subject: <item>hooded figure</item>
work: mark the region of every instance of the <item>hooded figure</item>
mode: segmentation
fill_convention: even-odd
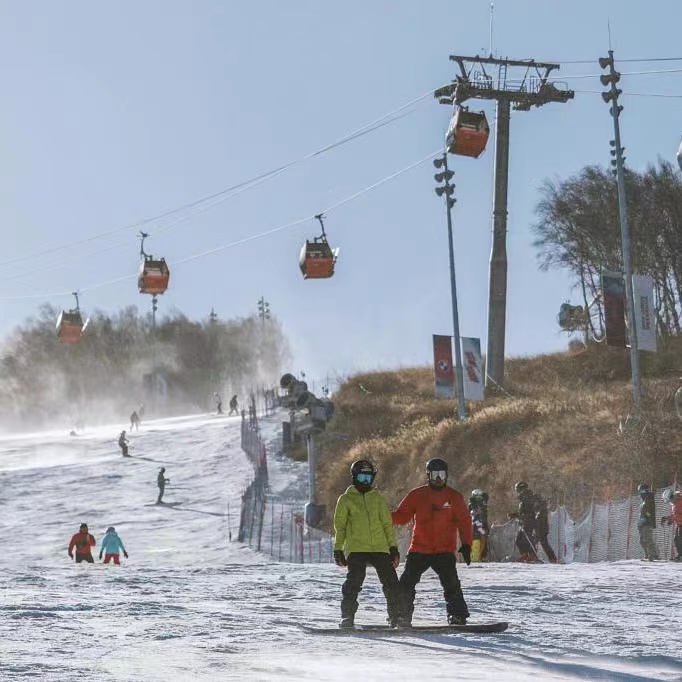
[[[101,560],[104,553],[104,563],[107,564],[113,559],[114,565],[120,565],[119,553],[122,551],[125,558],[129,558],[122,541],[116,532],[115,527],[111,526],[107,528],[106,533],[102,541],[99,556]]]

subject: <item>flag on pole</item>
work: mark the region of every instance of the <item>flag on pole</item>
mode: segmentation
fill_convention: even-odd
[[[611,346],[626,347],[625,302],[625,287],[622,273],[602,272],[601,278],[604,308],[605,328],[607,345]]]
[[[483,367],[480,344],[480,339],[473,337],[461,337],[462,349],[462,361],[464,370],[463,374],[464,382],[464,395],[467,400],[485,400],[484,385]]]
[[[656,352],[657,348],[656,327],[654,316],[654,285],[653,278],[647,275],[633,274],[632,278],[635,313],[635,326],[637,333],[638,349],[641,350]]]
[[[433,335],[434,375],[435,373],[435,396],[438,398],[455,398],[455,377],[452,358],[452,345],[450,336],[438,335]]]

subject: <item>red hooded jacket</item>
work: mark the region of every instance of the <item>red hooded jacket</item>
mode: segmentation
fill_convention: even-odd
[[[75,546],[77,555],[90,555],[91,553],[90,547],[96,545],[96,541],[93,535],[88,532],[78,532],[72,536],[68,550],[69,554],[71,554]]]
[[[471,545],[473,538],[472,522],[465,499],[461,493],[447,486],[438,490],[426,485],[411,490],[392,514],[393,523],[397,525],[407,524],[414,519],[414,527],[409,551],[427,554],[452,553],[457,552],[457,530],[462,545]]]

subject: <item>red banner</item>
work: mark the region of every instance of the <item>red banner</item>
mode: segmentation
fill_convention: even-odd
[[[608,273],[604,272],[601,276],[604,310],[606,341],[608,346],[626,347],[625,301],[625,286],[622,274],[618,273]]]
[[[452,342],[450,336],[437,335],[433,335],[434,370],[435,376],[435,396],[438,398],[455,398],[455,376],[452,357]]]

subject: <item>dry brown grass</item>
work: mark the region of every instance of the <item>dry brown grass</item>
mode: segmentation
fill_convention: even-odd
[[[513,482],[522,479],[557,503],[567,504],[575,515],[585,510],[591,501],[626,495],[640,480],[660,485],[669,484],[678,470],[682,443],[682,426],[674,411],[673,396],[682,375],[682,344],[673,343],[658,354],[642,354],[645,423],[631,433],[619,434],[619,422],[629,413],[632,395],[628,352],[594,346],[579,354],[556,354],[506,360],[505,392],[493,394],[481,403],[468,403],[469,417],[463,424],[457,420],[455,401],[434,399],[433,374],[430,367],[377,372],[352,376],[335,394],[336,415],[326,433],[317,438],[319,456],[318,483],[321,503],[326,504],[330,518],[336,499],[349,483],[348,469],[352,460],[370,457],[379,467],[378,486],[394,506],[408,490],[424,481],[424,464],[430,457],[441,457],[450,464],[450,484],[467,495],[476,486],[490,492],[492,520],[501,521],[514,506]]]

